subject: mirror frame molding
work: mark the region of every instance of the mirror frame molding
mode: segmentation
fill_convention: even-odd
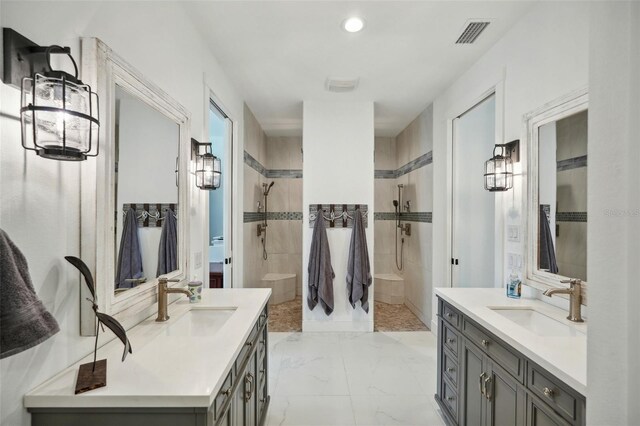
[[[563,288],[567,286],[559,282],[566,277],[542,271],[537,268],[538,260],[537,240],[538,224],[536,219],[538,215],[538,162],[539,128],[544,125],[588,109],[588,89],[583,87],[558,98],[524,115],[523,141],[526,148],[520,152],[526,152],[526,159],[527,171],[523,172],[522,187],[522,193],[527,195],[522,197],[523,203],[522,211],[526,212],[525,241],[526,267],[524,284],[542,291],[552,288]],[[587,285],[586,281],[582,283],[583,289],[583,304],[586,305]]]
[[[115,316],[127,329],[155,313],[157,297],[157,278],[152,279],[129,291],[115,295],[114,291],[116,254],[114,234],[116,225],[113,214],[115,210],[114,171],[115,149],[114,137],[115,129],[115,86],[118,85],[174,122],[179,126],[178,171],[178,249],[179,269],[164,276],[181,280],[171,286],[182,286],[189,275],[189,213],[190,199],[189,178],[191,149],[190,140],[190,113],[186,109],[127,62],[98,38],[81,38],[82,59],[81,63],[82,77],[100,96],[101,127],[100,131],[101,153],[94,161],[87,161],[81,167],[81,192],[80,237],[81,257],[95,274],[97,300],[100,311]],[[80,291],[80,334],[86,336],[95,335],[95,317],[89,303],[83,302],[87,296],[85,290]]]

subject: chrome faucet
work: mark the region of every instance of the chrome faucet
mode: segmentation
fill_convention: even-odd
[[[570,302],[569,315],[566,317],[571,321],[580,323],[584,321],[581,316],[582,289],[581,284],[582,283],[580,279],[569,279],[567,280],[562,280],[561,283],[569,283],[570,285],[569,289],[561,288],[549,289],[543,292],[544,295],[550,297],[555,294],[568,294],[570,298]]]
[[[158,315],[155,321],[158,322],[162,322],[166,321],[170,318],[168,314],[167,301],[167,294],[172,293],[180,293],[184,294],[189,298],[192,294],[187,289],[181,288],[168,288],[168,282],[179,282],[179,279],[169,279],[162,277],[158,279],[158,290],[157,294],[158,300]]]

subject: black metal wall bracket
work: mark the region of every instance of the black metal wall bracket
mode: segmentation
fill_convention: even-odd
[[[47,62],[46,51],[47,47],[40,46],[10,28],[3,28],[3,70],[2,79],[3,83],[7,84],[20,89],[23,78],[31,76],[37,72],[43,73],[51,70],[50,69]],[[55,53],[59,53],[70,54],[70,47],[64,47],[62,51],[58,49]]]

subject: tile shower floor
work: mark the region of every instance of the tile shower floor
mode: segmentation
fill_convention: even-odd
[[[374,312],[374,331],[428,331],[428,329],[404,304],[394,305],[376,301]],[[269,306],[269,330],[273,332],[298,332],[302,331],[302,299],[298,295],[294,300]]]
[[[266,425],[324,425],[420,425],[437,426],[444,425],[433,396],[436,388],[436,338],[430,331],[416,332],[338,333],[270,333],[270,387],[271,401]]]

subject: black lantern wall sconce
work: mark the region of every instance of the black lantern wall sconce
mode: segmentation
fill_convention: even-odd
[[[510,190],[513,186],[513,162],[519,162],[519,140],[515,140],[505,144],[496,144],[493,151],[493,157],[485,162],[484,185],[486,190],[493,192],[500,192]]]
[[[221,183],[221,163],[220,159],[212,154],[212,143],[202,143],[192,138],[192,160],[195,160],[196,164],[195,176],[196,180],[196,186],[203,190],[214,190],[219,188]]]
[[[54,45],[41,47],[10,28],[3,28],[3,57],[4,61],[3,82],[21,89],[21,101],[20,116],[22,128],[22,145],[25,149],[34,151],[41,157],[58,160],[71,161],[81,161],[99,154],[99,102],[98,95],[78,78],[78,67],[70,52],[70,48]],[[51,55],[66,55],[71,60],[74,70],[73,75],[61,70],[54,70],[51,65]]]

